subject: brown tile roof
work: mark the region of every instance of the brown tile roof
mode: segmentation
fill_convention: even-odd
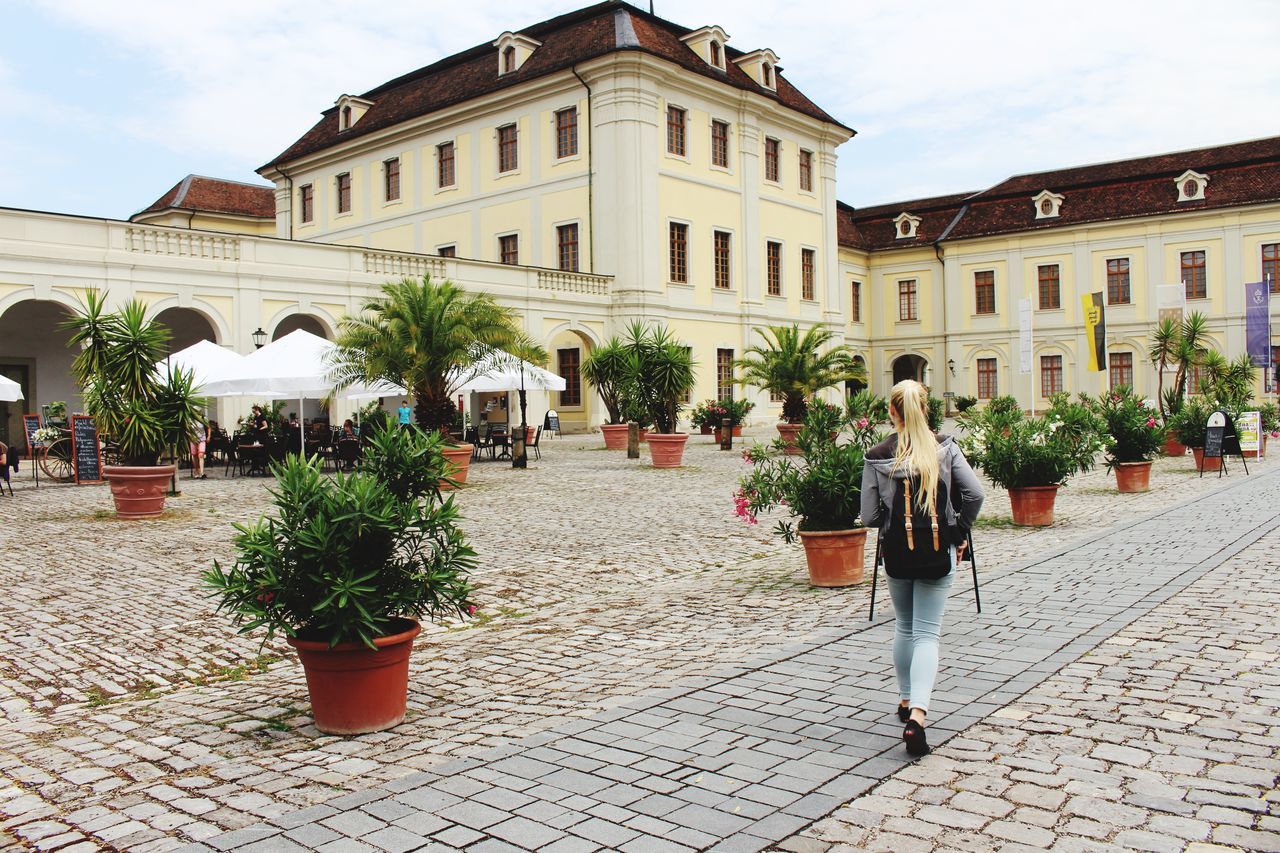
[[[361,96],[374,104],[349,130],[339,132],[336,106],[325,111],[320,121],[285,151],[258,170],[262,171],[346,141],[462,102],[571,68],[576,64],[620,50],[637,50],[665,59],[693,73],[777,100],[782,105],[819,120],[844,127],[795,88],[780,74],[775,75],[777,93],[763,88],[731,61],[745,54],[726,45],[727,71],[718,71],[700,59],[680,38],[693,30],[656,17],[621,0],[607,1],[530,26],[518,31],[543,43],[517,71],[499,76],[496,49],[487,42],[380,85]]]
[[[1121,161],[1014,176],[983,192],[896,203],[861,209],[838,206],[839,244],[868,251],[932,243],[943,237],[950,240],[1005,234],[1164,214],[1190,212],[1280,201],[1280,136],[1251,141]],[[1175,179],[1189,168],[1209,176],[1204,201],[1179,203]],[[1058,218],[1037,219],[1032,198],[1045,189],[1065,196]],[[896,240],[891,220],[904,210],[922,217],[917,240]]]
[[[148,207],[133,216],[170,209],[217,213],[273,219],[276,215],[274,187],[244,183],[195,175],[188,175]]]

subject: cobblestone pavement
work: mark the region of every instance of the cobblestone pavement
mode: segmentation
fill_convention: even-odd
[[[46,849],[75,844],[157,850],[205,839],[378,783],[406,786],[413,774],[538,733],[547,738],[567,723],[680,683],[684,691],[727,666],[778,660],[803,644],[828,643],[865,625],[866,588],[820,593],[804,584],[802,555],[732,518],[729,492],[743,467],[737,453],[721,453],[706,439],[692,439],[686,469],[661,472],[596,449],[597,436],[544,442],[545,459],[524,473],[493,465],[478,466],[460,500],[485,565],[476,580],[482,609],[478,619],[426,635],[413,656],[410,720],[393,731],[349,741],[320,735],[310,726],[300,668],[278,648],[260,649],[253,638],[235,638],[198,589],[198,574],[212,559],[229,557],[230,521],[252,518],[265,508],[264,482],[220,478],[188,484],[166,520],[137,526],[99,517],[108,500],[102,487],[18,487],[21,547],[10,547],[0,617],[9,629],[0,641],[0,706],[7,721],[0,739],[0,831]],[[1198,480],[1187,459],[1159,461],[1151,494],[1120,497],[1100,471],[1077,479],[1059,498],[1059,523],[1047,531],[1006,527],[1007,498],[993,493],[979,542],[990,611],[999,607],[997,582],[1018,564],[1124,517],[1138,517],[1229,486],[1229,495],[1262,479]]]

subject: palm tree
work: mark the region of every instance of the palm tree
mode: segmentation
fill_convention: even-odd
[[[620,339],[614,336],[603,345],[595,349],[592,354],[583,361],[580,367],[581,376],[593,387],[601,398],[608,414],[608,425],[624,424],[623,407],[627,380],[631,373],[631,362],[628,351]]]
[[[1181,322],[1175,356],[1177,367],[1174,385],[1184,393],[1186,379],[1191,369],[1202,365],[1203,360],[1209,351],[1208,342],[1208,325],[1206,316],[1199,312],[1193,312]]]
[[[1166,317],[1161,319],[1151,337],[1151,344],[1148,351],[1148,356],[1151,362],[1158,370],[1158,398],[1162,419],[1167,419],[1169,413],[1166,409],[1163,384],[1163,378],[1166,366],[1175,363],[1180,335],[1179,324],[1172,318]]]
[[[437,282],[426,276],[419,280],[409,278],[381,285],[379,296],[369,298],[361,305],[361,314],[341,320],[330,378],[340,387],[356,382],[390,381],[408,388],[415,399],[415,421],[423,430],[446,431],[454,421],[456,389],[475,376],[485,372],[502,358],[495,350],[511,346],[518,334],[514,313],[485,294],[470,294],[447,279]]]
[[[771,326],[757,330],[764,343],[747,348],[745,356],[734,363],[742,371],[741,381],[783,397],[783,418],[790,424],[803,423],[807,409],[807,401],[820,391],[846,381],[866,382],[865,368],[855,361],[853,352],[844,344],[830,346],[837,336],[834,332],[820,327],[811,327],[802,336],[797,324],[789,326]]]
[[[539,367],[544,367],[549,359],[548,351],[522,331],[507,348],[508,354],[518,362],[521,378],[521,383],[518,394],[520,412],[519,453],[513,450],[512,468],[525,468],[527,464],[526,438],[527,434],[527,397],[524,382],[524,364],[529,363]]]

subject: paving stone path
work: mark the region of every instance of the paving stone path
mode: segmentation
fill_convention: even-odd
[[[876,622],[864,630],[829,630],[775,654],[726,668],[542,733],[208,840],[192,850],[414,850],[760,850],[776,843],[803,844],[791,836],[901,770],[907,762],[893,708],[894,692],[887,605]],[[1240,561],[1238,554],[1280,526],[1274,506],[1279,477],[1269,472],[1245,479],[1196,501],[1033,557],[985,581],[983,615],[974,615],[971,590],[957,582],[944,640],[945,652],[931,716],[931,739],[938,744],[992,716],[1050,677],[1070,681],[1073,662],[1215,569]],[[909,819],[968,833],[1007,813],[1002,800],[971,790],[947,807],[937,795],[922,794],[912,806],[924,814]],[[1231,771],[1202,803],[1225,809],[1246,797],[1230,786],[1274,787],[1276,738],[1273,727],[1259,734],[1257,748],[1268,761]],[[1066,812],[1100,826],[1142,826],[1124,807],[1081,791]],[[904,773],[919,786],[937,787],[950,780],[950,768],[929,769],[947,757],[943,751]],[[1145,763],[1137,751],[1116,742],[1094,750],[1094,762]],[[988,836],[1035,843],[1045,838],[1011,825]],[[1225,833],[1227,843],[1272,838],[1274,834],[1251,826],[1255,835]],[[1275,709],[1275,679],[1260,689],[1266,706]],[[1254,795],[1252,815],[1276,806]],[[1227,726],[1222,737],[1237,740],[1241,726]],[[1261,725],[1266,712],[1246,719],[1245,728]],[[1148,690],[1145,698],[1164,701],[1162,691]],[[1057,808],[1052,793],[1036,803]],[[1026,768],[1053,774],[1049,765]]]

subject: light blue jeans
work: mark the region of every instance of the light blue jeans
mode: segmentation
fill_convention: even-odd
[[[893,648],[893,655],[901,699],[909,702],[910,707],[927,711],[938,668],[940,631],[947,598],[955,577],[955,552],[952,548],[952,572],[937,580],[888,579],[896,619]]]

